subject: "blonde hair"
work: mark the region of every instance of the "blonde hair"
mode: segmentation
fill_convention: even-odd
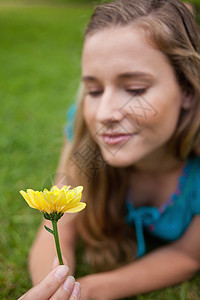
[[[195,10],[193,5],[189,2],[183,2],[184,4],[190,12],[194,15],[195,15]]]
[[[143,30],[151,43],[167,56],[176,74],[178,81],[184,92],[192,95],[192,104],[190,110],[182,110],[176,132],[171,141],[171,148],[177,157],[184,160],[193,155],[198,155],[200,142],[200,32],[193,15],[189,11],[179,0],[117,0],[96,7],[85,32],[85,40],[97,32],[107,28],[118,26],[125,26],[134,24]],[[114,168],[103,162],[99,148],[88,131],[84,120],[82,110],[84,96],[81,92],[80,99],[80,103],[77,111],[75,123],[74,138],[68,160],[68,168],[72,158],[77,161],[74,166],[78,182],[84,185],[85,191],[85,199],[88,208],[79,215],[79,229],[86,246],[86,256],[90,264],[94,265],[95,267],[112,268],[129,261],[133,259],[136,247],[134,230],[125,223],[126,209],[125,199],[129,184],[128,180],[129,176],[129,168]],[[86,168],[84,164],[83,158],[77,156],[77,151],[88,144],[91,150],[90,159],[93,168]],[[84,169],[85,176],[79,171]],[[94,175],[94,167],[98,169]]]

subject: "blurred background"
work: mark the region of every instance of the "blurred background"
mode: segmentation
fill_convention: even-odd
[[[19,193],[19,190],[30,188],[39,190],[50,186],[55,173],[63,141],[63,130],[66,120],[66,112],[70,105],[76,98],[76,92],[79,84],[80,72],[80,61],[83,31],[95,5],[102,1],[66,0],[0,0],[0,136],[0,185],[1,189],[0,198],[0,299],[16,299],[31,287],[27,263],[29,249],[42,218],[39,212],[29,208]],[[145,299],[164,299],[193,300],[200,299],[200,276],[196,276],[193,280],[174,288],[165,290],[136,298],[140,300]],[[199,21],[199,14],[200,0],[192,1]],[[86,269],[82,263],[78,275]]]

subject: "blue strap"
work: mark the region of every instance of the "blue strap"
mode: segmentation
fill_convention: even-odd
[[[137,209],[135,209],[132,203],[127,203],[128,214],[127,214],[126,218],[126,222],[131,225],[135,225],[136,234],[138,250],[137,256],[140,257],[144,255],[146,251],[146,247],[144,238],[143,229],[143,225],[147,226],[153,223],[160,217],[160,213],[156,207],[140,207]]]

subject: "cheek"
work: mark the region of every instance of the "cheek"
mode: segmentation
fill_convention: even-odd
[[[175,102],[166,102],[165,105],[162,101],[162,105],[156,105],[154,106],[157,108],[157,112],[154,116],[149,114],[146,119],[142,124],[143,128],[147,129],[147,131],[153,134],[153,136],[161,141],[165,141],[166,142],[170,139],[171,139],[175,132],[176,131],[179,119],[181,107],[180,109],[179,103],[177,103],[177,99],[174,99]]]
[[[174,133],[176,129],[179,118],[181,107],[181,98],[179,93],[168,94],[166,93],[164,97],[160,97],[161,93],[153,93],[148,95],[148,97],[141,97],[129,103],[124,112],[130,122],[142,135],[152,139],[158,138],[162,140],[166,140],[170,138]]]
[[[136,98],[132,99],[134,100],[129,101],[123,109],[123,114],[126,118],[135,128],[139,130],[145,127],[149,126],[157,120],[159,119],[159,107],[152,102],[154,101],[150,101],[149,97],[143,98],[144,97],[140,97]]]
[[[92,107],[89,103],[89,101],[85,100],[84,99],[83,106],[83,116],[86,123],[89,131],[92,132],[95,130],[94,121],[95,123],[95,113],[92,108]]]

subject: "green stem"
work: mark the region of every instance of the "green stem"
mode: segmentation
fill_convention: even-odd
[[[53,233],[55,241],[57,253],[60,265],[63,265],[64,264],[62,258],[60,247],[59,240],[57,225],[57,220],[52,220],[53,229]]]

